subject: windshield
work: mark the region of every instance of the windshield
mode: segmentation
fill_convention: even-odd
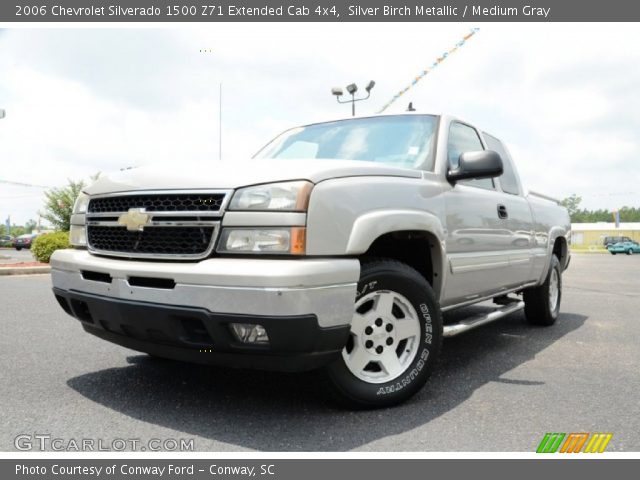
[[[432,153],[437,122],[437,117],[428,115],[398,115],[344,120],[317,124],[291,129],[278,136],[263,148],[255,157],[266,159],[338,159],[370,161],[399,167],[430,170],[432,166]]]

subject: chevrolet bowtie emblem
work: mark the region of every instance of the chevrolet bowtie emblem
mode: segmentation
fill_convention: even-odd
[[[151,215],[145,213],[145,208],[132,208],[128,210],[128,212],[123,214],[119,216],[118,220],[118,224],[126,227],[128,231],[143,231],[145,226],[151,225]]]

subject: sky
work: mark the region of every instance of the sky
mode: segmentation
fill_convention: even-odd
[[[144,28],[38,28],[0,29],[0,105],[7,117],[0,120],[0,221],[11,215],[12,223],[21,224],[37,216],[43,205],[42,189],[130,166],[161,164],[181,169],[185,162],[204,163],[219,162],[219,87],[222,82],[222,159],[249,158],[275,135],[292,126],[349,115],[349,105],[339,105],[330,94],[331,87],[357,83],[362,90],[371,78],[377,82],[369,100],[357,104],[358,114],[372,114],[477,25],[454,23],[325,23],[321,24],[236,23]],[[526,188],[562,198],[574,193],[583,197],[583,208],[640,207],[640,52],[640,30],[636,24],[480,24],[477,34],[396,102],[387,112],[404,112],[409,101],[421,112],[454,114],[500,138],[508,145]],[[5,181],[37,185],[33,187],[13,185]]]

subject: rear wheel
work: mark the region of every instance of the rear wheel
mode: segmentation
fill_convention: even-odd
[[[327,373],[335,392],[341,401],[355,407],[370,408],[389,406],[403,402],[423,387],[432,371],[441,346],[442,334],[441,314],[431,286],[417,271],[403,263],[391,260],[375,260],[363,262],[351,329],[351,336],[340,357],[327,367]]]
[[[525,314],[526,318],[531,324],[547,326],[552,325],[556,322],[559,312],[562,293],[562,282],[560,262],[556,256],[552,254],[551,264],[545,281],[541,286],[524,290]]]

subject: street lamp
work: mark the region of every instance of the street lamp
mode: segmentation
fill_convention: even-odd
[[[367,95],[364,97],[359,98],[355,98],[355,95],[358,89],[357,85],[354,83],[350,84],[345,87],[347,91],[351,96],[351,99],[341,101],[340,98],[343,94],[343,90],[341,88],[337,87],[332,88],[331,93],[335,96],[338,103],[352,103],[352,116],[355,116],[355,102],[365,100],[369,98],[371,90],[375,86],[375,82],[372,79],[365,88]]]

